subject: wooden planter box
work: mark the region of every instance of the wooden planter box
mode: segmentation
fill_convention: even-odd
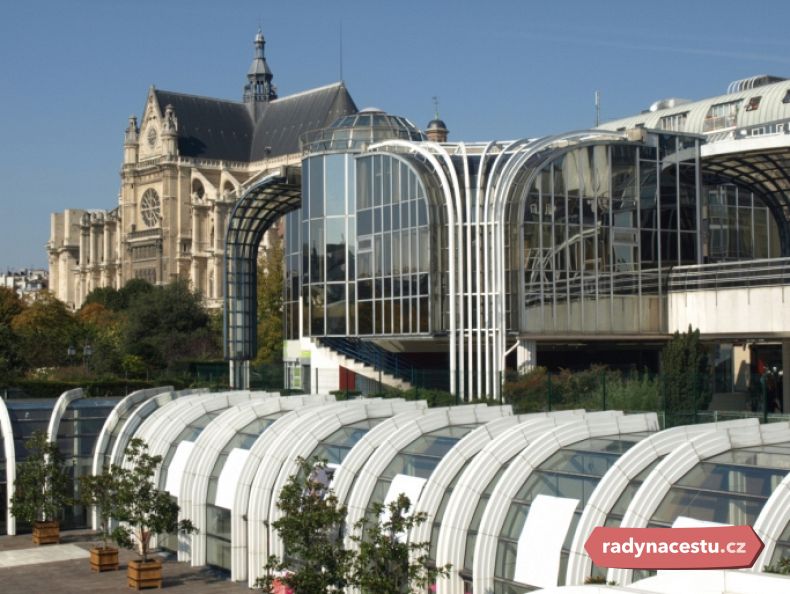
[[[45,544],[58,544],[60,540],[59,521],[55,521],[43,522],[37,521],[33,523],[33,533],[32,535],[33,543],[38,545]]]
[[[127,582],[129,587],[139,590],[143,588],[162,588],[162,563],[158,560],[152,560],[146,561],[134,560],[129,562],[127,570]]]
[[[100,572],[120,569],[119,568],[119,553],[117,548],[111,547],[95,547],[90,550],[90,566],[92,571]]]

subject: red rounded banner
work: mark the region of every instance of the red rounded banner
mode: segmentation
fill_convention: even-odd
[[[723,526],[716,527],[660,528],[632,528],[596,527],[585,544],[585,549],[596,565],[608,568],[645,569],[719,569],[751,567],[765,545],[750,526]]]

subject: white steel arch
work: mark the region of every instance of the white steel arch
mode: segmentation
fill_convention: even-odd
[[[726,422],[675,427],[658,432],[640,441],[618,458],[602,478],[585,505],[571,543],[565,580],[566,585],[582,584],[591,573],[592,561],[583,547],[595,527],[604,525],[606,518],[630,482],[635,477],[659,457],[666,455],[699,435],[724,428],[757,425],[758,419],[740,419]]]
[[[179,497],[180,510],[179,519],[190,519],[197,530],[188,540],[180,539],[178,555],[179,561],[190,561],[193,566],[206,565],[206,512],[207,498],[210,476],[214,466],[223,449],[236,433],[255,420],[283,411],[331,402],[332,396],[306,396],[296,395],[262,400],[251,400],[237,404],[217,417],[207,426],[196,440],[184,470]]]
[[[153,456],[159,455],[164,458],[171,447],[179,445],[174,442],[179,435],[188,425],[206,415],[227,409],[239,403],[254,400],[268,400],[277,397],[264,392],[252,392],[245,390],[202,395],[195,398],[183,399],[170,403],[153,414],[147,419],[146,424],[142,425],[135,436],[143,439],[148,445],[148,453]],[[164,469],[161,464],[155,471],[153,479],[160,489],[166,488],[160,478]],[[180,493],[170,493],[175,497]]]
[[[473,586],[475,592],[487,592],[493,590],[494,580],[494,568],[499,537],[510,505],[516,494],[535,469],[544,461],[561,448],[589,438],[658,430],[658,421],[655,413],[633,415],[589,418],[560,426],[538,438],[516,456],[497,484],[482,516],[474,553]]]
[[[684,476],[689,470],[703,460],[731,449],[757,446],[790,441],[790,423],[773,423],[764,425],[753,425],[731,428],[725,428],[697,436],[665,457],[648,476],[642,484],[630,503],[621,523],[621,527],[638,528],[645,527],[674,483]],[[633,570],[623,569],[608,569],[607,580],[613,580],[622,585],[631,584],[633,577]]]
[[[790,522],[790,473],[787,474],[771,495],[765,504],[753,527],[765,545],[755,562],[749,570],[753,572],[761,572],[765,566],[769,565],[774,554],[777,542]]]
[[[479,425],[504,416],[513,415],[509,406],[501,407],[491,407],[484,405],[466,405],[455,407],[433,409],[421,417],[409,423],[388,438],[375,450],[359,473],[347,501],[346,533],[345,546],[350,549],[357,549],[357,544],[351,540],[350,535],[356,523],[364,517],[377,481],[388,465],[398,453],[416,439],[427,433],[447,427],[474,424]]]
[[[465,436],[445,454],[424,485],[419,498],[413,505],[413,513],[423,513],[427,516],[424,522],[412,529],[408,536],[409,542],[420,543],[429,542],[435,518],[443,496],[456,476],[463,468],[466,463],[472,460],[489,443],[504,432],[516,425],[526,420],[533,415],[500,417],[478,427]],[[414,560],[421,553],[415,550],[410,553]],[[536,412],[535,417],[540,419],[546,415]]]
[[[59,428],[61,420],[69,405],[76,400],[85,397],[82,388],[76,388],[62,393],[56,401],[51,414],[47,430],[47,439],[51,442],[56,442]]]
[[[99,433],[95,446],[91,474],[95,476],[101,474],[103,470],[105,455],[109,455],[110,441],[116,427],[128,416],[129,412],[147,400],[161,393],[173,391],[173,386],[162,386],[164,387],[149,388],[133,392],[122,399],[117,403],[106,419]],[[91,513],[93,530],[97,530],[99,521],[97,508],[93,508]]]
[[[199,395],[203,393],[207,393],[207,390],[184,390],[182,391],[170,391],[161,393],[147,400],[137,407],[124,421],[114,443],[111,446],[109,463],[119,465],[123,463],[124,454],[129,441],[146,418],[154,412],[160,407],[177,398]]]
[[[16,535],[16,524],[15,517],[11,512],[11,498],[13,494],[16,475],[16,461],[13,430],[5,399],[0,398],[0,434],[2,434],[5,460],[6,484],[6,533],[9,535]]]
[[[559,411],[541,416],[531,416],[525,419],[520,417],[519,423],[494,438],[478,453],[460,477],[447,504],[445,516],[449,520],[442,524],[438,538],[436,558],[437,567],[450,564],[454,567],[449,575],[437,579],[437,594],[463,594],[464,584],[457,572],[463,568],[468,529],[472,522],[475,510],[483,492],[500,469],[540,436],[563,424],[578,422],[586,418],[606,418],[623,415],[618,411],[606,411],[587,415],[582,411]]]
[[[248,570],[248,523],[250,532],[255,528],[248,521],[248,513],[252,484],[259,466],[267,460],[273,445],[284,436],[291,437],[303,421],[309,422],[310,418],[322,414],[328,414],[336,408],[343,408],[356,405],[366,400],[354,400],[327,404],[294,410],[281,417],[262,434],[253,445],[239,475],[231,516],[231,580],[236,581],[244,581],[252,572]],[[256,529],[263,530],[263,525]]]
[[[279,491],[297,470],[296,457],[309,455],[320,441],[341,427],[366,419],[390,417],[403,411],[413,409],[415,404],[398,399],[351,401],[357,404],[340,409],[334,409],[302,419],[299,423],[297,437],[289,435],[281,436],[269,449],[265,464],[259,465],[251,486],[248,510],[249,522],[248,548],[249,586],[253,586],[257,576],[253,568],[262,568],[270,553],[282,555],[282,543],[275,531],[253,527],[276,520],[280,514],[276,507]]]
[[[348,454],[340,467],[336,469],[331,486],[340,504],[345,504],[354,483],[359,472],[376,449],[392,435],[401,430],[406,425],[430,412],[425,401],[414,401],[419,405],[417,409],[399,413],[377,425],[364,435]]]

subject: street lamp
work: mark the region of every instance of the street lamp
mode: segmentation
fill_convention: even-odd
[[[67,364],[71,365],[73,362],[74,358],[76,355],[76,349],[73,344],[70,344],[67,348]]]
[[[85,367],[87,367],[87,363],[89,359],[92,355],[93,353],[92,348],[90,344],[85,344],[84,348],[83,349],[83,362]]]

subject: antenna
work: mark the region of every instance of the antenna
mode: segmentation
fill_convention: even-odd
[[[339,24],[339,75],[340,75],[339,79],[342,83],[343,79],[343,30],[342,19]]]
[[[435,115],[435,119],[439,120],[439,103],[438,98],[437,96],[433,96],[432,98],[434,106]]]
[[[598,127],[600,124],[600,93],[597,89],[595,92],[595,127]]]

